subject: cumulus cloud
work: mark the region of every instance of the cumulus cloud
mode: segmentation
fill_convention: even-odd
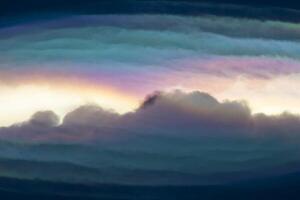
[[[227,125],[238,126],[249,123],[249,119],[251,118],[250,111],[246,104],[242,102],[225,102],[221,103],[211,96],[205,93],[197,92],[185,93],[177,89],[175,92],[169,93],[160,93],[153,96],[149,96],[142,105],[140,109],[133,114],[126,117],[132,120],[131,125],[148,127],[147,129],[159,128],[163,132],[178,132],[178,134],[207,134],[205,130],[208,128],[212,128],[216,126],[225,126]]]
[[[136,111],[127,113],[123,115],[118,114],[111,110],[107,110],[95,105],[84,105],[66,114],[62,120],[61,125],[57,115],[51,111],[44,111],[35,113],[29,121],[14,125],[10,127],[5,127],[1,128],[1,135],[4,139],[12,129],[15,134],[19,134],[24,139],[29,141],[35,138],[34,133],[38,135],[42,132],[46,132],[50,134],[72,135],[72,131],[78,134],[79,128],[81,133],[78,137],[80,140],[80,135],[84,138],[85,142],[101,141],[101,138],[105,136],[102,132],[107,132],[106,128],[110,128],[112,133],[118,134],[118,137],[123,137],[122,132],[143,134],[147,133],[156,135],[163,134],[184,136],[183,135],[216,135],[225,134],[225,135],[252,136],[259,137],[263,135],[278,136],[283,137],[296,136],[300,129],[300,118],[296,115],[285,113],[278,115],[252,114],[250,109],[245,101],[228,101],[220,102],[209,94],[195,91],[188,93],[178,90],[171,92],[156,92],[146,97],[144,101]],[[26,133],[22,128],[26,129],[30,128],[31,132],[27,131],[31,136],[26,138]],[[91,131],[93,134],[86,134]],[[129,136],[125,133],[124,136]]]
[[[168,133],[170,128],[178,129],[183,128],[177,132],[185,133],[190,131],[196,134],[208,134],[203,127],[216,128],[220,131],[225,130],[229,127],[228,133],[232,134],[237,127],[240,133],[247,132],[260,132],[255,136],[260,136],[260,134],[264,134],[265,130],[259,130],[263,127],[277,130],[270,134],[276,135],[276,133],[291,128],[296,130],[290,131],[284,131],[283,137],[294,134],[297,135],[300,120],[299,116],[287,113],[270,116],[263,114],[258,114],[252,115],[250,109],[245,101],[229,101],[219,102],[213,97],[206,93],[198,92],[186,93],[176,89],[176,91],[167,93],[161,92],[157,92],[147,97],[138,109],[134,112],[123,115],[118,115],[111,111],[106,111],[98,107],[83,106],[66,115],[62,125],[69,125],[72,116],[76,126],[101,126],[130,127],[134,130],[136,128],[146,128],[159,127],[161,128],[162,133]],[[184,128],[189,128],[188,131],[184,131]]]
[[[286,113],[280,115],[270,116],[262,114],[252,114],[246,102],[240,101],[228,101],[220,102],[209,94],[200,92],[187,93],[179,90],[171,92],[156,92],[146,97],[144,101],[136,111],[122,115],[91,105],[82,106],[67,114],[59,125],[57,117],[54,113],[49,111],[37,113],[27,122],[0,129],[0,135],[2,140],[21,143],[26,142],[28,146],[9,145],[2,142],[0,156],[16,159],[26,159],[51,162],[68,162],[92,168],[112,175],[107,180],[120,180],[125,177],[127,183],[137,183],[125,173],[137,171],[141,179],[149,178],[156,184],[173,184],[166,180],[172,180],[180,185],[180,180],[186,180],[183,182],[201,184],[226,182],[243,179],[292,172],[297,170],[300,163],[299,157],[300,153],[300,120],[299,116]],[[162,172],[169,173],[168,178],[163,180],[155,177],[160,177]],[[152,180],[149,171],[153,175]]]
[[[57,126],[59,123],[59,117],[52,111],[41,111],[36,113],[35,113],[28,122],[29,125],[35,126],[39,126],[50,127]]]
[[[116,113],[112,111],[102,109],[101,107],[94,105],[84,105],[86,106],[82,106],[66,115],[63,120],[63,126],[97,126],[95,127],[102,126],[112,126],[114,121],[118,119],[120,116]]]

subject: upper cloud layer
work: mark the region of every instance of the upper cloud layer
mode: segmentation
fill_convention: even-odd
[[[272,88],[276,81],[284,80],[284,85],[293,85],[292,77],[296,77],[300,72],[299,51],[300,53],[299,32],[300,28],[298,23],[215,16],[140,15],[80,15],[33,23],[24,24],[0,29],[0,91],[4,97],[0,99],[0,109],[6,112],[0,112],[1,125],[8,125],[27,118],[28,116],[41,109],[53,110],[61,116],[82,101],[96,103],[106,108],[110,108],[124,112],[133,109],[144,96],[156,90],[168,91],[175,88],[180,88],[187,91],[198,90],[208,92],[221,100],[242,98],[247,100],[254,112],[279,113],[285,110],[296,113],[300,112],[300,105],[293,100],[300,96],[299,92],[290,87],[274,92]],[[37,96],[47,96],[23,108],[21,114],[17,106],[22,107],[23,103],[18,95],[23,93],[22,87],[38,87],[37,91],[25,92],[29,99],[33,99]],[[114,103],[119,99],[107,98],[103,93],[95,95],[94,88],[99,86],[99,90],[107,89],[119,96],[131,96],[130,105],[126,106],[127,100],[121,100],[125,105],[118,105]],[[56,89],[73,98],[64,97],[54,105],[47,100]],[[73,92],[93,89],[93,92],[86,94]],[[284,104],[280,102],[283,97],[294,103]],[[6,115],[15,116],[7,119]],[[51,87],[51,91],[46,90]]]
[[[178,16],[144,15],[125,16],[113,15],[106,15],[102,16],[81,16],[30,25],[3,30],[0,43],[2,52],[1,56],[2,66],[5,61],[26,64],[49,62],[69,61],[86,62],[98,64],[108,62],[124,62],[144,64],[158,64],[163,61],[175,58],[185,58],[208,54],[238,56],[274,56],[298,59],[300,31],[299,24],[273,21],[265,21],[209,16],[187,17]],[[5,32],[9,32],[9,37],[5,36]]]

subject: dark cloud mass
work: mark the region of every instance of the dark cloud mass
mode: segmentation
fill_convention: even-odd
[[[85,166],[85,170],[92,169],[90,173],[75,173],[74,177],[79,181],[128,183],[135,184],[200,184],[228,182],[241,179],[287,173],[297,171],[300,163],[299,157],[300,153],[300,120],[299,116],[286,113],[274,116],[269,116],[262,114],[253,115],[245,102],[235,101],[219,102],[213,97],[206,93],[196,92],[187,93],[177,90],[169,93],[158,92],[148,96],[138,109],[134,112],[121,115],[103,109],[94,105],[85,105],[67,114],[59,125],[57,115],[50,111],[36,113],[29,121],[0,129],[1,139],[7,141],[0,144],[1,151],[0,156],[12,159],[25,159],[41,162],[60,162],[63,170],[69,168],[63,163],[70,163],[81,166]],[[67,177],[60,177],[52,176],[50,180],[63,179],[69,181],[69,172]],[[33,173],[32,177],[40,177]],[[96,177],[90,174],[98,174]],[[14,176],[19,176],[17,172]]]
[[[52,111],[41,111],[36,113],[35,113],[28,122],[29,125],[36,126],[41,126],[48,127],[57,126],[59,123],[59,117]]]
[[[211,13],[209,14],[231,16],[246,17],[264,19],[275,19],[299,21],[299,15],[300,3],[293,0],[283,1],[259,0],[261,1],[221,0],[175,0],[138,0],[140,1],[132,0],[88,0],[83,3],[79,0],[68,0],[64,1],[54,0],[47,0],[43,1],[35,0],[29,0],[25,1],[19,0],[12,0],[8,1],[2,1],[0,4],[0,16],[4,19],[14,19],[11,21],[18,21],[20,17],[22,22],[27,19],[42,18],[42,17],[47,18],[59,15],[64,16],[70,14],[137,14],[143,13],[154,14],[167,14],[194,15]],[[0,18],[0,24],[8,24],[2,21]]]
[[[220,102],[213,97],[206,93],[198,92],[185,93],[185,92],[178,90],[171,92],[156,92],[146,97],[144,101],[136,111],[127,113],[123,115],[118,114],[111,110],[106,110],[96,105],[84,105],[66,114],[60,125],[58,115],[50,111],[41,111],[36,113],[26,122],[16,124],[9,127],[4,127],[0,129],[2,139],[6,139],[13,135],[20,135],[21,140],[33,141],[42,134],[45,136],[60,135],[59,140],[51,141],[62,143],[66,142],[77,143],[85,142],[92,143],[110,135],[106,135],[107,128],[111,129],[111,133],[117,134],[117,137],[127,137],[131,132],[137,137],[144,134],[159,135],[172,135],[181,137],[188,135],[200,136],[202,135],[213,136],[224,135],[229,136],[233,135],[251,137],[260,137],[264,136],[269,137],[276,136],[286,138],[293,137],[297,137],[300,130],[300,120],[299,116],[287,113],[270,116],[263,114],[253,114],[245,101],[228,101]],[[72,134],[77,135],[79,140],[72,141],[64,140],[63,137],[73,136]],[[40,142],[48,142],[48,137],[43,137]],[[93,132],[93,134],[85,134],[89,132]],[[27,138],[27,133],[31,136]],[[27,128],[31,130],[26,132]]]
[[[119,114],[112,112],[114,111],[109,111],[102,109],[102,108],[95,105],[86,105],[80,107],[72,112],[69,113],[64,117],[63,122],[63,126],[94,126],[99,127],[104,126],[108,126],[112,125],[113,122],[119,118]]]

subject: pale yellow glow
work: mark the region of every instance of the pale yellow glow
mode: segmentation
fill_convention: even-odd
[[[272,115],[276,114],[280,114],[284,112],[288,112],[296,114],[300,114],[300,92],[299,88],[300,84],[300,74],[293,74],[295,75],[284,76],[275,78],[271,80],[268,80],[263,83],[257,84],[257,80],[248,80],[242,77],[238,80],[228,89],[216,95],[218,97],[221,99],[228,99],[233,100],[242,99],[247,101],[253,113],[263,113]]]
[[[116,112],[123,113],[133,110],[137,107],[138,102],[135,98],[99,87],[87,87],[79,85],[64,85],[63,83],[55,84],[33,84],[24,84],[17,86],[0,86],[0,126],[5,126],[28,119],[35,112],[43,110],[51,110],[58,114],[61,118],[68,112],[81,105],[91,103],[95,103],[107,109],[114,109]]]
[[[144,96],[154,91],[145,91],[145,94],[136,95],[129,95],[131,91],[123,91],[96,83],[87,82],[80,80],[69,78],[57,78],[51,77],[46,82],[45,78],[39,78],[24,80],[17,84],[0,84],[0,126],[7,126],[17,122],[25,121],[33,114],[38,111],[47,110],[51,110],[58,114],[61,118],[67,113],[81,105],[90,103],[94,103],[106,109],[112,109],[119,113],[124,113],[135,110],[139,105]],[[288,76],[282,76],[267,80],[252,79],[244,77],[232,80],[213,77],[204,77],[182,82],[177,85],[167,82],[161,84],[161,89],[168,90],[172,90],[178,88],[187,91],[192,91],[197,90],[207,92],[221,101],[228,99],[231,100],[246,100],[248,103],[253,113],[279,114],[285,111],[300,114],[300,92],[299,88],[300,84],[300,73]]]

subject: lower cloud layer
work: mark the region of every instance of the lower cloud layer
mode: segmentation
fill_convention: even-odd
[[[36,178],[82,182],[93,182],[139,184],[202,184],[230,182],[250,178],[283,174],[297,171],[299,167],[299,145],[300,117],[287,113],[275,116],[259,115],[252,115],[246,103],[234,101],[219,102],[213,97],[205,93],[196,92],[190,93],[185,93],[181,91],[176,91],[169,93],[162,93],[158,92],[147,97],[141,106],[134,112],[122,115],[91,105],[81,107],[67,114],[60,125],[59,118],[51,111],[37,112],[29,121],[0,129],[0,134],[3,141],[0,145],[1,151],[2,175],[30,178]],[[19,169],[25,166],[31,167],[27,174],[21,174]],[[43,173],[37,169],[43,167]]]

